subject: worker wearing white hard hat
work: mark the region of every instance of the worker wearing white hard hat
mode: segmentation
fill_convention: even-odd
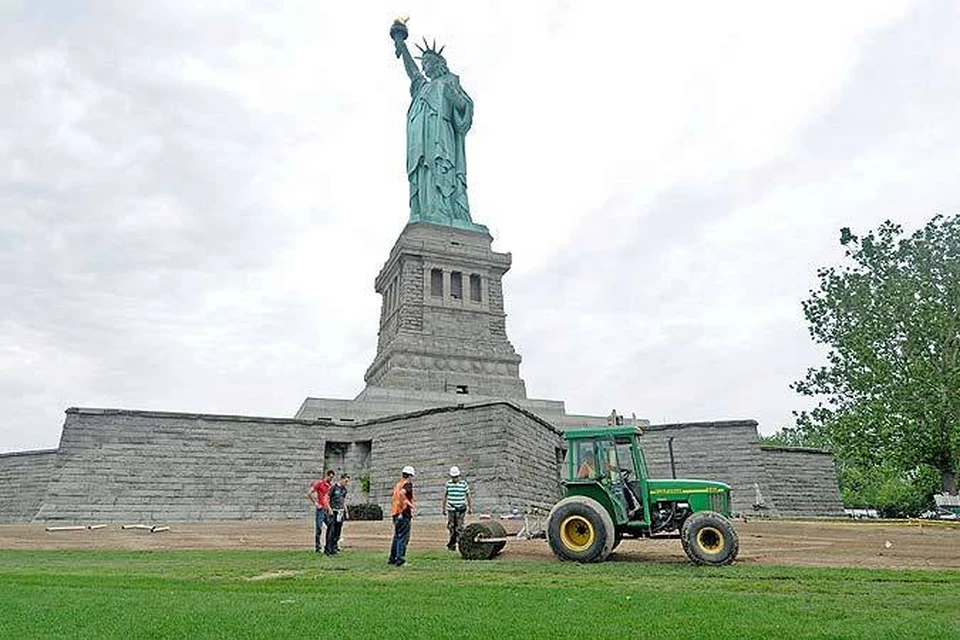
[[[447,546],[448,550],[456,550],[458,540],[463,531],[467,513],[472,512],[472,499],[468,483],[462,479],[459,467],[455,465],[450,467],[449,472],[450,479],[446,484],[444,493],[441,503],[441,512],[447,513],[447,526],[450,536]]]
[[[405,554],[407,545],[409,541],[411,523],[414,507],[413,479],[416,471],[412,465],[405,465],[401,471],[401,477],[394,487],[391,505],[391,514],[394,525],[394,533],[388,563],[398,567],[406,563]]]

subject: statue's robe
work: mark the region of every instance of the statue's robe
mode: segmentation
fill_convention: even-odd
[[[410,186],[410,220],[430,220],[442,222],[453,219],[471,222],[467,197],[466,166],[464,138],[472,123],[473,102],[460,86],[458,76],[448,73],[431,81],[421,76],[411,82],[411,101],[407,118],[407,169]]]

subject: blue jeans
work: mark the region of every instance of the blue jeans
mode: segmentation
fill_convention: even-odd
[[[391,547],[389,563],[399,566],[405,563],[405,554],[407,545],[409,541],[412,516],[402,513],[393,517],[393,521],[395,529]]]
[[[323,527],[326,522],[326,514],[323,509],[317,508],[315,516],[315,552],[319,552],[323,550],[324,546]]]

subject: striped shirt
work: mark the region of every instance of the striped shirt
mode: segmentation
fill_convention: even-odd
[[[467,503],[466,498],[469,491],[469,486],[467,482],[461,479],[457,483],[452,480],[446,482],[446,497],[448,510],[456,510],[465,508]]]

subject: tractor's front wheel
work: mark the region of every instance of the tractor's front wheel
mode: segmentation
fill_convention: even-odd
[[[739,542],[737,534],[731,522],[721,514],[709,511],[693,513],[685,520],[681,529],[681,540],[683,548],[690,560],[696,564],[703,565],[719,566],[729,564],[736,558],[739,548]]]
[[[581,562],[601,562],[608,557],[615,543],[615,529],[610,515],[599,502],[584,496],[570,496],[555,504],[548,517],[547,532],[548,542],[555,555],[562,560]]]

